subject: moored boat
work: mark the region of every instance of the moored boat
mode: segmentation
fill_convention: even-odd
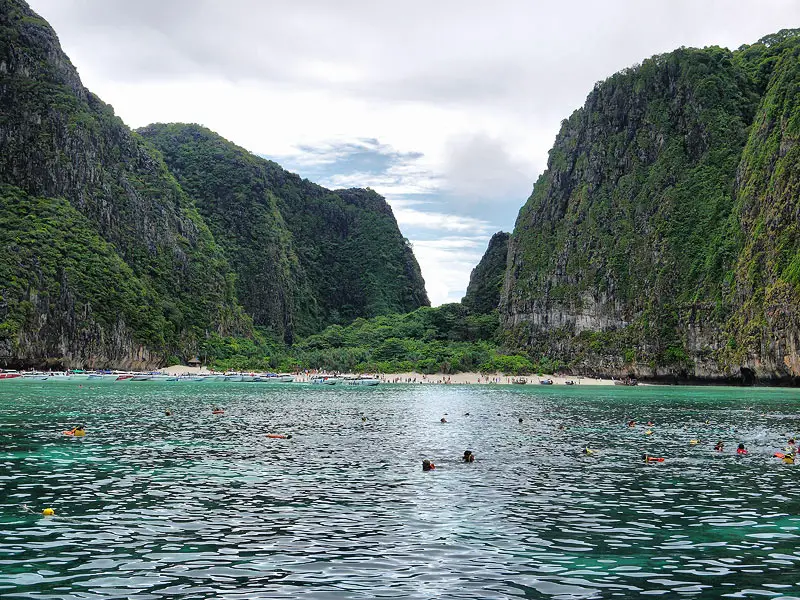
[[[0,371],[0,380],[21,378],[22,374],[16,371],[12,370],[6,371]]]
[[[553,380],[549,378],[545,378],[547,379],[541,379],[539,380],[539,384],[544,385],[553,385]]]
[[[315,384],[334,385],[340,382],[342,380],[334,376],[315,376],[310,379],[310,383]]]

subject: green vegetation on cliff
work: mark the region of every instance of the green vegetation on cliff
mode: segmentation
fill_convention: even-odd
[[[77,72],[61,49],[54,31],[21,0],[0,0],[0,182],[2,186],[4,255],[0,263],[0,366],[75,366],[156,367],[168,356],[192,356],[212,338],[250,339],[251,344],[274,337],[290,343],[296,334],[315,333],[330,323],[348,322],[357,317],[412,310],[428,303],[418,265],[385,200],[370,190],[328,191],[236,147],[210,131],[194,126],[154,126],[144,131],[170,161],[171,173],[160,152],[116,117],[112,109],[83,87]]]
[[[7,356],[20,352],[20,333],[24,341],[31,320],[38,317],[49,334],[30,341],[37,348],[23,351],[56,358],[65,352],[59,345],[68,346],[67,353],[78,355],[87,347],[93,350],[98,362],[110,361],[121,357],[105,355],[108,345],[105,336],[130,334],[133,339],[152,348],[163,348],[173,332],[172,326],[158,309],[157,294],[138,278],[110,245],[99,237],[90,221],[64,200],[32,198],[17,188],[0,184],[0,245],[5,251],[0,254],[0,355]]]
[[[270,326],[290,342],[294,332],[304,336],[332,323],[348,323],[356,318],[409,311],[428,304],[420,269],[385,200],[373,191],[357,189],[330,191],[284,170],[278,164],[255,156],[199,125],[155,124],[138,131],[162,153],[167,164],[179,183],[194,199],[237,272],[237,294],[258,325]]]
[[[472,270],[469,283],[462,304],[471,311],[478,314],[487,314],[497,310],[499,303],[505,275],[509,233],[499,232],[493,235],[486,251],[477,266]]]
[[[792,340],[800,331],[797,316],[797,240],[798,106],[798,31],[785,31],[733,52],[719,48],[683,49],[648,60],[597,85],[583,106],[562,124],[545,171],[519,215],[509,246],[509,260],[501,308],[507,343],[564,359],[580,370],[630,371],[645,375],[728,376],[758,363],[761,376],[781,378],[800,375],[789,363],[799,360]],[[767,323],[777,309],[783,329]]]
[[[22,1],[0,0],[0,183],[14,186],[35,199],[67,202],[86,218],[83,224],[110,245],[151,293],[146,298],[165,325],[157,338],[128,322],[115,334],[106,325],[101,339],[108,345],[99,354],[117,357],[119,348],[136,348],[141,343],[154,358],[178,347],[190,353],[207,330],[225,335],[250,333],[251,324],[234,299],[233,276],[219,248],[192,203],[167,170],[160,158],[113,114],[113,110],[82,86],[76,71],[59,47],[55,32]],[[61,324],[66,345],[54,337],[55,323],[43,328],[43,315],[34,313],[18,329],[14,355],[4,358],[14,363],[34,363],[45,356],[31,354],[33,348],[64,348],[64,362],[89,361],[97,349],[72,343],[80,334],[67,319]],[[48,292],[30,271],[27,281],[8,289],[6,302],[18,304],[31,289]],[[136,349],[121,364],[147,363]],[[101,315],[107,309],[93,302],[88,308]],[[70,259],[82,262],[82,254],[77,246]],[[103,302],[124,304],[127,300],[106,298]],[[65,319],[64,315],[52,314],[51,319]]]

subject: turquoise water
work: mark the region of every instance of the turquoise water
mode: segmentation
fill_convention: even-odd
[[[770,457],[800,428],[799,391],[773,389],[472,386],[383,386],[361,389],[291,385],[126,382],[100,384],[0,382],[0,598],[548,598],[557,599],[666,597],[727,598],[800,598],[800,468]],[[623,425],[631,418],[656,421],[652,436]],[[67,438],[59,433],[82,422],[88,427],[86,438]],[[662,464],[645,465],[640,453],[666,457]],[[751,450],[746,458],[734,455],[739,440]],[[435,472],[421,472],[424,457],[437,463]],[[466,448],[478,458],[470,465],[459,461]],[[266,433],[294,434],[291,440],[267,439]],[[724,454],[711,449],[718,438],[727,442]],[[210,415],[213,404],[226,408],[225,416]],[[56,517],[41,517],[43,507],[54,507]],[[579,453],[585,445],[597,450],[591,457]]]

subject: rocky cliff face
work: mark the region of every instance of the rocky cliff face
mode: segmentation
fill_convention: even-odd
[[[645,61],[641,66],[621,72],[595,87],[583,107],[563,122],[545,171],[519,216],[510,243],[500,314],[508,343],[559,359],[580,371],[671,378],[754,378],[789,381],[798,376],[797,265],[798,158],[797,153],[798,50],[800,41],[795,31],[784,31],[733,53],[719,48],[683,49]]]
[[[473,313],[487,314],[498,309],[505,274],[509,234],[504,232],[498,232],[493,235],[484,254],[476,268],[472,270],[468,287],[461,303]]]
[[[154,333],[150,327],[134,327],[124,310],[113,320],[91,316],[108,310],[82,293],[79,282],[65,269],[60,294],[72,289],[70,309],[87,315],[86,327],[96,332],[92,343],[72,344],[82,335],[68,316],[31,300],[54,295],[51,279],[38,277],[9,252],[3,259],[18,284],[0,283],[3,305],[5,360],[7,364],[34,364],[51,357],[67,365],[90,363],[96,356],[116,357],[116,364],[154,364],[173,351],[192,352],[202,331],[211,330],[222,334],[247,333],[250,327],[235,299],[229,268],[219,248],[188,197],[176,183],[157,154],[115,117],[112,109],[83,87],[76,71],[61,49],[54,31],[21,0],[0,0],[0,183],[7,184],[3,200],[14,203],[16,198],[63,199],[86,220],[81,225],[98,235],[130,269],[130,274],[146,295],[141,299],[152,304],[161,330]],[[24,234],[39,229],[47,215],[34,211],[22,225]],[[51,256],[55,264],[41,265],[44,270],[60,269],[58,262],[71,257]],[[69,346],[69,351],[43,354],[40,350]],[[79,244],[69,244],[69,252],[82,253]],[[55,330],[62,340],[71,340],[67,345],[54,340]],[[114,297],[116,285],[105,291]]]
[[[0,307],[0,367],[156,367],[171,355],[187,358],[215,336],[254,336],[253,321],[291,342],[296,332],[313,332],[327,323],[412,309],[428,303],[419,269],[385,201],[373,192],[362,190],[328,191],[241,150],[208,131],[193,127],[145,131],[173,162],[174,176],[155,147],[123,124],[110,107],[84,88],[74,67],[61,50],[55,32],[21,0],[0,0]]]
[[[349,322],[358,317],[407,312],[429,304],[417,260],[400,232],[387,201],[373,191],[357,189],[331,191],[288,172],[275,163],[250,154],[207,129],[194,125],[157,123],[138,131],[159,150],[180,184],[194,199],[237,272],[237,291],[247,311],[254,315],[256,324],[273,327],[290,340],[295,330],[304,335],[331,324]]]

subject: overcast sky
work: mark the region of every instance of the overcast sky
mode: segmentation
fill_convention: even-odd
[[[131,128],[154,122],[198,122],[251,151],[274,159],[294,172],[329,187],[371,186],[389,199],[404,235],[412,240],[433,305],[459,300],[492,232],[510,229],[542,170],[561,120],[581,105],[595,82],[650,56],[684,46],[717,45],[734,48],[781,29],[800,26],[800,0],[484,0],[398,0],[394,2],[354,0],[29,0],[31,6],[52,24],[87,87],[113,106]]]

